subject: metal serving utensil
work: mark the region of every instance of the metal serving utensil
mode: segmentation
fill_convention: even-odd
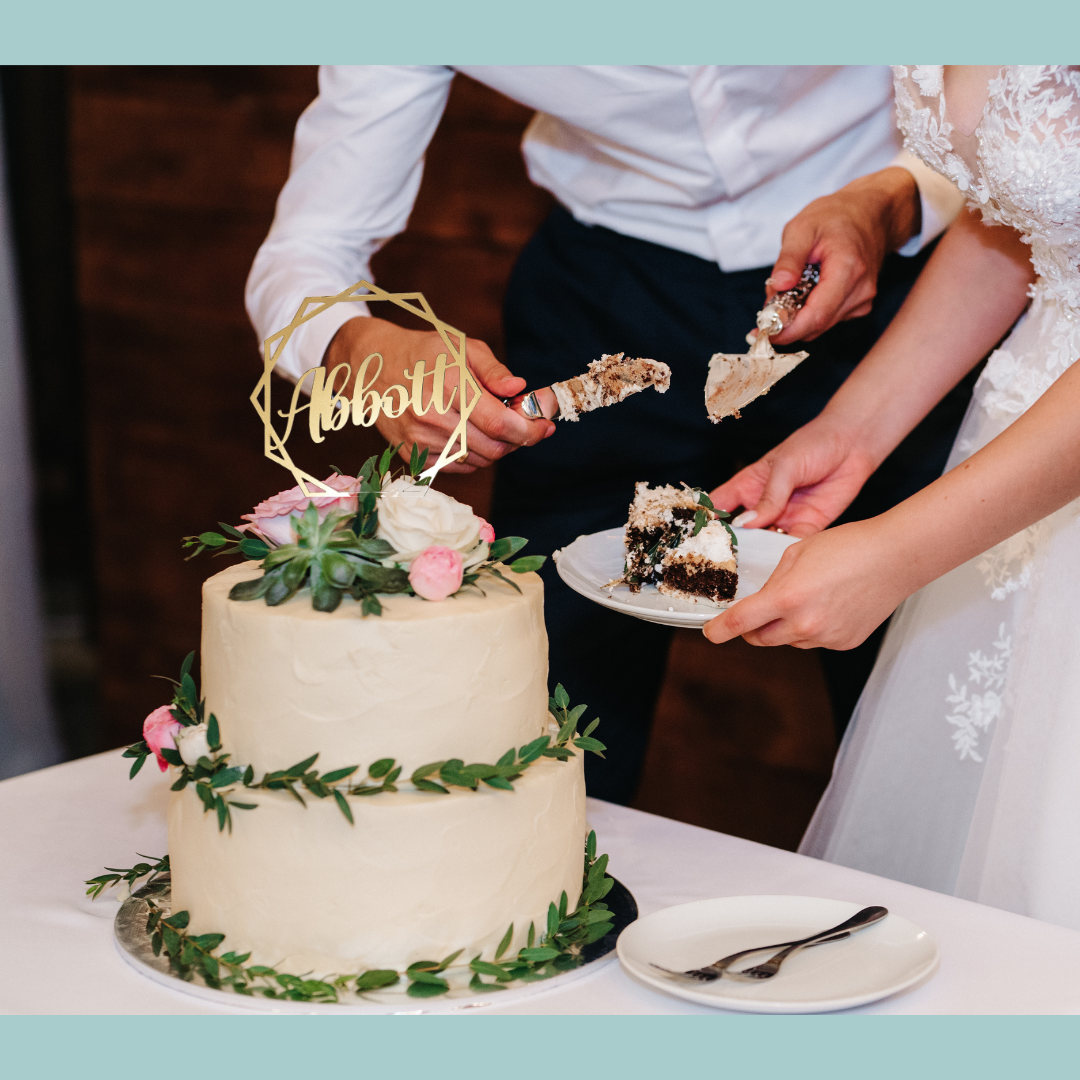
[[[746,340],[751,347],[747,354],[716,354],[710,359],[705,394],[706,409],[710,420],[716,424],[726,416],[739,417],[741,409],[768,391],[774,384],[791,371],[810,354],[804,352],[777,354],[771,345],[771,337],[781,332],[795,317],[820,279],[820,266],[808,263],[799,282],[794,288],[775,295],[757,315],[757,333],[748,334]]]
[[[712,982],[724,976],[739,981],[755,982],[770,978],[775,975],[785,960],[799,950],[842,939],[883,919],[888,913],[888,909],[880,906],[871,906],[862,909],[850,918],[835,926],[800,940],[763,946],[739,951],[702,968],[679,972],[653,964],[651,966],[671,976],[692,982]],[[754,953],[771,951],[775,949],[782,950],[761,965],[739,972],[730,971],[731,965]]]

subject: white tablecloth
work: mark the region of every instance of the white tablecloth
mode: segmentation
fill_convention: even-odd
[[[112,752],[0,782],[0,955],[6,978],[0,981],[0,1013],[187,1014],[229,1012],[150,982],[124,963],[113,945],[114,899],[88,900],[80,883],[108,866],[132,866],[136,852],[153,856],[166,852],[165,806],[167,782],[150,761],[133,783],[125,778],[130,763]],[[858,1011],[891,1014],[1080,1013],[1080,933],[1020,916],[592,799],[588,815],[614,874],[632,890],[644,915],[670,905],[717,896],[743,894],[796,894],[836,898],[863,904],[882,904],[927,929],[942,949],[940,970],[923,985]],[[483,1012],[543,1014],[687,1014],[712,1012],[637,984],[614,962],[563,987],[555,986],[528,998],[488,1004]]]

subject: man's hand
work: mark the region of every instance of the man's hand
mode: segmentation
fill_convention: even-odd
[[[805,537],[820,531],[839,516],[855,497],[876,466],[868,453],[861,449],[853,431],[823,415],[798,430],[758,461],[748,466],[710,493],[711,501],[720,509],[731,509],[741,505],[754,513],[740,516],[739,524],[755,528],[775,526],[795,536]]]
[[[504,406],[500,399],[520,393],[525,387],[525,380],[515,376],[497,360],[484,342],[469,338],[465,346],[469,368],[486,391],[471,413],[467,431],[468,457],[445,467],[446,472],[470,472],[490,464],[521,446],[530,446],[554,433],[555,425],[549,420],[528,420]],[[371,387],[381,392],[393,384],[410,385],[403,372],[414,369],[418,361],[426,361],[430,371],[438,354],[448,351],[438,333],[408,330],[380,318],[360,316],[343,324],[328,346],[324,362],[328,372],[346,362],[353,373],[346,388],[349,394],[358,368],[372,352],[383,355],[382,371]],[[460,418],[456,407],[441,416],[433,407],[421,418],[408,409],[395,419],[380,413],[375,426],[391,444],[404,443],[402,454],[407,458],[414,442],[438,455]],[[446,399],[459,382],[455,368],[446,371]]]
[[[921,227],[921,207],[918,188],[911,173],[901,167],[891,167],[858,179],[833,194],[814,200],[784,227],[781,252],[769,280],[769,295],[795,287],[807,263],[821,263],[821,280],[791,324],[771,341],[779,345],[813,340],[836,323],[868,314],[877,289],[877,279],[885,255],[903,246]]]

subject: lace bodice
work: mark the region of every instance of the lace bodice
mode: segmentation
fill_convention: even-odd
[[[895,66],[897,117],[907,148],[953,181],[967,195],[969,204],[982,210],[985,219],[1014,227],[1032,247],[1032,263],[1041,280],[1039,286],[1073,311],[1080,312],[1080,70],[1063,66],[1006,66],[988,83],[988,96],[979,122],[971,136],[965,136],[951,120],[946,104],[942,66]]]

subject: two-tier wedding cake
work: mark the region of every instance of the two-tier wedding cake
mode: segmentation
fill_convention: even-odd
[[[243,525],[187,538],[188,545],[246,558],[204,583],[200,694],[186,660],[171,703],[146,718],[143,740],[126,749],[135,773],[152,755],[171,780],[167,858],[90,880],[91,891],[143,883],[147,934],[176,974],[247,994],[327,1001],[400,983],[415,997],[445,993],[455,970],[477,991],[557,974],[581,963],[582,949],[608,932],[612,915],[602,900],[613,884],[586,828],[582,753],[604,749],[560,685],[550,699],[539,556],[513,557],[526,541],[496,537],[487,522],[417,478],[425,460],[414,451],[409,474],[393,478],[389,451],[354,477],[332,476],[313,498],[296,487],[259,505]],[[171,897],[166,900],[164,870],[171,870]]]

